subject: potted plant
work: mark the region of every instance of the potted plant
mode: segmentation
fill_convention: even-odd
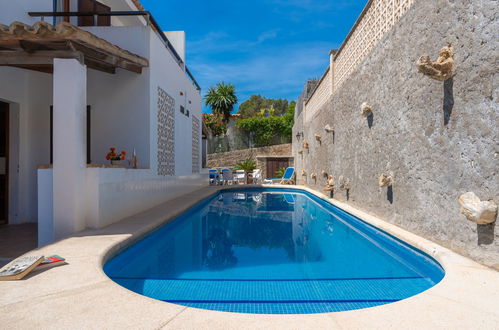
[[[256,163],[253,159],[249,158],[248,159],[241,161],[235,165],[234,169],[237,170],[243,170],[245,171],[246,179],[246,183],[249,184],[250,182],[250,175],[252,172],[252,171],[256,169]],[[251,180],[252,182],[252,177]]]
[[[118,165],[122,162],[121,161],[126,159],[126,153],[125,151],[121,151],[119,154],[115,152],[116,148],[111,147],[110,150],[105,158],[111,162],[111,165]]]
[[[283,177],[286,170],[286,168],[282,167],[275,171],[275,177],[277,178],[281,178]]]

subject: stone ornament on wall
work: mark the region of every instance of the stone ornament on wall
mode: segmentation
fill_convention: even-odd
[[[472,192],[468,192],[459,196],[460,209],[460,213],[464,215],[468,220],[476,223],[480,225],[485,225],[490,224],[495,222],[497,217],[498,208],[497,204],[492,201],[482,201]]]
[[[340,186],[339,186],[341,190],[345,190],[347,191],[351,189],[351,187],[350,180],[347,178],[343,176],[340,176],[339,178],[339,182]]]
[[[158,109],[157,116],[157,161],[158,175],[163,176],[175,176],[175,150],[174,146],[175,138],[175,100],[162,89],[158,86],[158,98],[157,105]]]
[[[320,144],[322,138],[321,137],[321,136],[316,134],[315,136],[316,142],[317,140]]]
[[[311,179],[313,179],[316,184],[317,178],[317,174],[316,173],[312,173],[311,175]]]
[[[367,117],[372,114],[373,110],[373,107],[366,102],[365,102],[361,104],[361,115],[365,117]]]
[[[332,133],[334,132],[334,128],[332,128],[329,124],[325,126],[324,129],[327,133]]]
[[[334,176],[330,175],[329,174],[327,181],[327,183],[324,189],[326,191],[334,191]]]
[[[391,175],[387,173],[383,173],[379,178],[378,183],[379,183],[379,187],[388,187],[393,185],[393,179]]]
[[[307,172],[304,170],[302,170],[301,173],[302,176],[307,176]]]
[[[309,149],[309,143],[306,141],[304,141],[303,144],[303,148],[305,149]]]
[[[200,120],[194,116],[192,116],[192,173],[199,173],[200,166],[199,162],[199,158],[200,150],[199,152],[200,138]]]
[[[439,56],[435,62],[432,62],[429,56],[424,55],[419,58],[417,62],[418,72],[422,73],[427,76],[433,79],[440,81],[444,81],[449,79],[453,76],[454,72],[454,55],[453,48],[451,44],[447,46],[442,48],[439,53]]]

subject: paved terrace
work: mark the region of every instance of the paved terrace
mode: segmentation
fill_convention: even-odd
[[[360,310],[322,314],[294,315],[270,315],[240,314],[203,310],[157,301],[126,290],[109,279],[102,270],[102,264],[121,249],[161,225],[168,222],[199,201],[217,192],[222,187],[207,187],[193,193],[177,198],[145,212],[99,230],[89,230],[31,252],[28,254],[59,254],[67,258],[69,264],[29,275],[22,281],[0,282],[0,323],[2,329],[40,329],[53,328],[76,329],[128,328],[155,329],[223,329],[231,328],[244,329],[303,329],[307,328],[320,329],[410,328],[425,329],[429,328],[466,329],[497,329],[499,322],[499,273],[438,245],[337,201],[330,202],[421,249],[436,258],[445,268],[446,276],[439,284],[420,294],[396,303]],[[326,197],[303,187],[298,187],[322,197]]]

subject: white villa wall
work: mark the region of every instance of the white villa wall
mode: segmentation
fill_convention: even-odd
[[[150,114],[148,110],[150,106],[149,93],[149,86],[150,68],[145,68],[141,75],[117,68],[116,74],[110,74],[88,69],[88,103],[91,107],[91,118],[92,136],[91,157],[92,163],[102,164],[107,162],[105,157],[111,147],[116,147],[118,151],[124,150],[130,155],[135,148],[139,161],[139,166],[148,168],[150,164],[149,134]],[[86,30],[122,48],[144,57],[149,57],[148,27],[87,27]]]
[[[18,189],[11,187],[10,191],[15,193],[10,195],[9,222],[12,224],[37,221],[37,165],[42,164],[48,164],[50,159],[50,106],[52,102],[52,76],[48,74],[8,67],[0,67],[0,77],[8,77],[8,79],[0,79],[0,100],[10,103],[11,112],[16,111],[19,117],[18,128],[18,136],[13,136],[15,131],[11,132],[10,176],[8,181],[18,183]],[[18,173],[14,170],[19,166]],[[18,150],[17,156],[13,153]],[[17,146],[13,145],[17,142]]]
[[[164,31],[165,34],[172,45],[175,49],[178,54],[184,62],[185,64],[186,60],[186,42],[185,31]]]
[[[112,146],[130,153],[135,147],[139,160],[139,166],[148,168],[139,170],[123,169],[87,168],[81,196],[85,210],[85,223],[77,224],[76,230],[86,227],[101,227],[125,217],[138,213],[172,198],[189,192],[207,184],[206,174],[192,174],[192,116],[201,120],[201,96],[159,37],[150,27],[140,26],[121,27],[85,27],[84,29],[125,49],[150,59],[150,67],[144,69],[140,75],[119,69],[112,75],[87,69],[87,104],[91,106],[92,130],[92,163],[104,163],[108,147]],[[53,103],[53,75],[9,67],[0,67],[0,76],[9,78],[0,80],[0,99],[11,104],[11,110],[19,112],[19,172],[17,181],[19,190],[10,197],[16,203],[15,220],[12,216],[9,223],[34,222],[39,221],[39,243],[43,245],[54,239],[53,215],[53,169],[37,169],[38,165],[50,163],[50,107]],[[157,122],[158,86],[164,90],[175,99],[175,176],[157,176]],[[26,13],[30,11],[52,11],[52,1],[40,3],[33,1],[18,1],[9,6],[9,12],[0,11],[0,22],[6,24],[16,20],[34,25],[37,19],[31,19]],[[180,104],[191,113],[188,117],[180,112]],[[199,170],[201,166],[201,138],[199,138]],[[201,124],[197,133],[201,135]]]
[[[166,201],[195,190],[208,183],[207,176],[198,175],[159,177],[150,170],[117,169],[87,168],[87,206],[91,213],[87,214],[87,226],[93,228],[100,228],[160,204]]]
[[[156,118],[158,94],[157,89],[159,87],[166,91],[171,97],[175,99],[175,175],[188,175],[192,174],[192,115],[201,120],[201,96],[192,83],[184,73],[156,34],[151,31],[150,36],[151,51],[150,58],[150,64],[151,80],[150,84],[151,110],[150,134],[151,148],[151,164],[155,164],[157,155],[157,116]],[[190,111],[189,118],[180,112],[180,104]],[[201,159],[201,142],[199,142],[199,159]],[[201,127],[198,133],[201,134]],[[157,171],[156,167],[152,169]],[[183,95],[179,95],[182,91]]]

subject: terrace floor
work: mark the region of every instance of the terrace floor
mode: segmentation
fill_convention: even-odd
[[[372,329],[403,328],[432,329],[437,328],[460,329],[497,329],[499,322],[499,311],[496,306],[499,301],[499,273],[427,240],[337,201],[329,201],[350,213],[402,239],[436,258],[446,270],[446,275],[440,283],[425,292],[398,302],[376,307],[359,310],[323,314],[277,315],[242,314],[202,310],[163,302],[148,298],[127,290],[111,281],[102,270],[103,263],[121,249],[161,225],[169,221],[198,202],[226,187],[207,187],[172,200],[152,209],[99,230],[88,230],[29,253],[36,254],[58,254],[66,258],[69,264],[30,274],[22,281],[0,282],[0,322],[2,329],[45,328],[99,329],[106,328],[185,329],[343,329]],[[296,187],[325,198],[325,196],[304,187]]]
[[[10,261],[37,247],[37,223],[25,223],[27,224],[11,225],[0,225],[0,267],[1,267]]]

